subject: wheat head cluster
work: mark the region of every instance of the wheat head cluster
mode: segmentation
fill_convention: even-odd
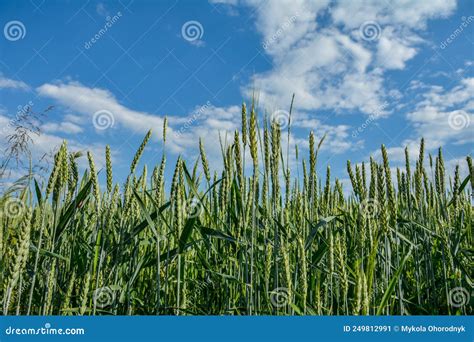
[[[179,157],[174,165],[166,165],[166,119],[162,130],[162,156],[151,169],[139,162],[153,133],[147,133],[132,160],[128,176],[122,185],[114,181],[110,146],[105,146],[105,170],[97,170],[92,153],[87,152],[88,167],[80,174],[77,159],[86,157],[79,152],[70,152],[65,141],[56,152],[51,172],[43,183],[31,175],[20,180],[1,195],[0,240],[0,312],[5,315],[367,315],[473,314],[470,298],[473,284],[473,210],[471,201],[474,173],[471,156],[466,157],[468,176],[462,179],[459,164],[452,175],[447,174],[441,148],[433,155],[425,155],[424,140],[420,142],[418,160],[410,160],[407,148],[405,167],[391,168],[386,148],[381,145],[381,158],[356,165],[346,162],[351,189],[344,189],[341,180],[331,178],[330,166],[323,175],[317,165],[319,152],[325,138],[317,142],[314,133],[309,134],[309,154],[282,147],[282,140],[289,139],[291,124],[284,128],[276,121],[258,117],[253,104],[248,112],[245,103],[242,107],[242,125],[229,144],[222,143],[222,163],[215,172],[209,164],[205,149],[205,141],[199,140],[199,158],[189,161]],[[293,171],[288,164],[290,153],[297,161]],[[172,177],[166,180],[167,166]]]

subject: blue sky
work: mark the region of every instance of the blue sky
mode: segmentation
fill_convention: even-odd
[[[253,92],[258,96],[259,115],[267,114],[286,124],[292,94],[296,93],[292,122],[291,151],[297,143],[302,153],[307,154],[307,136],[312,129],[318,137],[328,134],[322,149],[319,167],[324,170],[329,161],[335,176],[346,180],[345,163],[348,158],[354,163],[365,161],[372,155],[377,157],[380,144],[386,143],[394,167],[403,165],[403,147],[408,146],[414,158],[417,153],[419,138],[425,136],[428,153],[443,145],[448,166],[452,167],[472,152],[474,137],[474,5],[472,1],[437,0],[433,1],[266,1],[244,0],[192,1],[31,1],[1,1],[0,6],[0,24],[4,31],[0,39],[0,139],[5,147],[9,124],[20,108],[29,104],[35,112],[55,106],[40,123],[42,134],[34,139],[32,150],[35,159],[54,150],[66,138],[72,150],[92,150],[99,165],[103,164],[104,144],[110,144],[113,151],[114,169],[118,178],[125,176],[136,149],[147,130],[153,128],[154,136],[141,161],[152,166],[160,161],[162,150],[161,137],[163,117],[168,116],[170,128],[166,147],[170,162],[180,154],[190,161],[195,161],[199,137],[203,137],[211,162],[220,165],[219,137],[230,139],[233,131],[240,127],[240,103],[250,102]]]

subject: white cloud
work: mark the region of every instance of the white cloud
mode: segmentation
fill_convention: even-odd
[[[406,0],[395,0],[390,2],[375,0],[366,0],[364,1],[342,1],[338,2],[332,11],[332,16],[337,23],[341,23],[350,28],[357,28],[366,21],[371,20],[377,21],[381,25],[396,24],[411,28],[420,29],[425,29],[429,19],[448,17],[456,8],[456,0],[438,0],[428,1]]]
[[[221,158],[221,148],[219,142],[222,137],[223,144],[230,145],[233,138],[234,131],[240,127],[241,111],[240,106],[233,106],[222,108],[210,105],[206,107],[198,107],[189,115],[185,117],[170,117],[170,124],[174,125],[176,133],[173,139],[172,152],[179,154],[192,154],[197,150],[199,137],[201,136],[206,146],[206,151],[210,154],[210,158],[217,160]],[[195,112],[197,119],[193,120]]]
[[[90,132],[94,131],[93,118],[94,113],[103,110],[109,111],[114,116],[114,124],[110,129],[124,129],[129,134],[139,133],[144,135],[151,127],[153,131],[153,138],[157,140],[162,138],[163,117],[151,113],[136,111],[126,107],[119,103],[112,93],[106,90],[98,88],[90,88],[77,82],[45,84],[36,89],[40,95],[51,98],[77,115],[66,115],[65,121],[59,124],[53,123],[44,126],[46,132],[79,133],[83,131]],[[226,132],[230,143],[234,130],[240,126],[240,106],[233,106],[222,108],[216,107],[209,103],[205,106],[197,107],[187,116],[170,116],[167,134],[167,147],[169,151],[175,154],[194,155],[198,146],[198,138],[202,137],[209,142],[208,147],[210,158],[218,159],[221,154],[219,142],[219,133],[224,137]]]
[[[265,41],[272,41],[267,50],[272,54],[283,54],[291,49],[296,44],[301,43],[308,33],[313,32],[317,28],[316,17],[329,4],[328,0],[315,1],[305,0],[281,0],[277,2],[271,1],[248,0],[243,2],[252,7],[257,14],[256,25],[257,30],[261,33]],[[285,26],[289,21],[290,25]],[[275,35],[277,39],[272,39]]]
[[[104,3],[101,2],[96,5],[96,13],[104,17],[109,16],[109,12],[107,8]]]
[[[238,2],[238,0],[209,0],[209,3],[214,4],[219,4],[232,5],[236,5]]]
[[[325,109],[360,112],[370,114],[372,109],[379,107],[388,92],[384,87],[383,77],[386,69],[404,69],[407,62],[415,56],[418,50],[416,46],[424,41],[416,33],[426,28],[428,20],[448,16],[457,7],[454,0],[445,1],[421,2],[410,0],[401,0],[390,3],[373,0],[363,1],[342,1],[332,4],[328,1],[314,1],[306,0],[294,1],[262,2],[254,0],[242,1],[253,9],[257,15],[255,22],[256,28],[262,35],[264,51],[272,59],[273,65],[269,71],[257,74],[253,78],[253,83],[242,89],[248,96],[255,89],[259,90],[261,103],[287,107],[287,99],[292,93],[296,93],[295,108],[311,111]],[[369,42],[362,40],[359,31],[360,25],[372,20],[380,26],[379,39]],[[322,28],[323,18],[330,23]]]
[[[474,100],[474,78],[464,78],[458,84],[448,91],[440,86],[432,86],[423,96],[423,100],[416,105],[415,109],[407,114],[407,118],[413,125],[418,135],[423,136],[436,145],[440,146],[448,143],[461,144],[474,143],[474,135],[472,125],[474,122],[474,114],[472,104]]]
[[[367,68],[371,61],[371,53],[361,45],[356,43],[344,35],[334,30],[325,30],[321,33],[309,35],[308,38],[282,56],[276,55],[274,68],[266,73],[254,75],[252,86],[248,87],[243,91],[250,95],[254,88],[260,90],[260,98],[263,104],[282,107],[288,106],[288,99],[294,91],[296,95],[295,108],[310,111],[318,109],[329,109],[339,112],[343,110],[360,110],[369,114],[373,109],[381,105],[380,98],[384,95],[382,74],[377,70],[367,71]]]
[[[474,143],[474,135],[471,124],[474,120],[474,114],[468,112],[464,110],[443,111],[436,107],[430,106],[426,106],[408,114],[407,118],[411,121],[418,135],[423,136],[436,145],[440,146],[449,143],[459,144]]]
[[[437,85],[429,87],[429,92],[424,94],[425,100],[420,103],[420,106],[430,105],[434,105],[444,109],[457,105],[461,104],[474,99],[474,77],[469,78],[465,78],[460,80],[459,84],[454,87],[449,91],[447,91],[441,86],[437,86]]]
[[[415,56],[417,51],[415,48],[409,46],[410,43],[405,40],[403,40],[395,35],[392,30],[388,28],[389,29],[385,29],[381,36],[378,44],[377,55],[377,60],[378,64],[387,69],[404,69],[407,61]]]
[[[151,128],[155,131],[155,135],[160,139],[162,132],[163,118],[143,112],[131,110],[119,103],[113,94],[106,90],[98,88],[89,88],[77,82],[70,82],[68,83],[45,84],[37,88],[38,93],[43,96],[51,98],[67,108],[85,116],[90,120],[87,128],[92,130],[94,128],[93,123],[93,117],[94,113],[103,110],[109,111],[113,115],[115,124],[138,132],[145,133]]]
[[[67,121],[63,121],[65,122],[57,123],[47,123],[41,126],[41,129],[46,132],[63,132],[69,134],[75,134],[83,132],[83,128],[74,123]]]
[[[19,81],[11,79],[5,77],[0,74],[0,89],[6,89],[10,88],[11,89],[28,90],[29,88],[29,86],[25,83],[23,81]]]
[[[422,99],[415,105],[414,109],[406,114],[406,118],[413,129],[412,137],[402,142],[401,146],[392,147],[388,149],[389,154],[391,159],[397,162],[403,162],[405,157],[404,154],[404,147],[408,146],[410,156],[413,160],[417,157],[419,145],[419,141],[423,136],[425,139],[425,147],[427,151],[432,151],[438,148],[451,144],[457,145],[474,143],[474,132],[473,128],[474,120],[474,108],[471,106],[474,101],[474,78],[466,78],[461,80],[451,89],[445,89],[444,87],[436,85],[432,86],[415,82],[416,86],[411,89],[426,91],[422,95]],[[377,157],[380,156],[379,150],[372,153]]]
[[[81,125],[84,121],[82,117],[78,115],[70,114],[65,114],[64,119],[66,121],[79,125]]]

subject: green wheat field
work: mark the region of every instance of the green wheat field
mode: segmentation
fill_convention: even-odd
[[[474,181],[474,170],[471,157],[465,159],[470,175],[461,178],[458,165],[453,174],[446,174],[441,147],[435,155],[425,155],[424,140],[420,142],[418,159],[411,161],[406,149],[406,168],[391,169],[386,149],[381,145],[381,161],[370,160],[356,166],[347,161],[347,172],[352,188],[344,189],[341,181],[331,177],[329,165],[325,174],[317,173],[318,152],[325,140],[316,141],[313,132],[309,136],[309,154],[285,148],[291,129],[261,117],[242,105],[242,130],[236,131],[232,144],[222,144],[222,165],[209,165],[205,150],[206,141],[199,141],[200,155],[196,160],[178,159],[175,165],[166,164],[166,119],[163,129],[163,156],[158,163],[138,170],[137,166],[153,132],[147,134],[132,160],[129,175],[123,185],[114,182],[110,147],[104,146],[106,168],[97,170],[92,153],[87,153],[88,167],[84,173],[78,171],[78,158],[87,158],[80,153],[68,151],[66,142],[56,151],[53,169],[44,183],[31,175],[19,180],[0,198],[0,283],[1,313],[5,315],[435,315],[472,314],[473,264],[473,210],[471,198]],[[289,155],[297,159],[297,166],[292,169],[285,163]],[[172,178],[164,179],[167,167],[173,174]],[[98,173],[107,180],[101,188]]]

